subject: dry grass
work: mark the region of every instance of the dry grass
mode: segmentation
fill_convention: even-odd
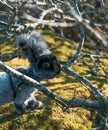
[[[41,110],[35,110],[23,115],[18,115],[15,110],[12,103],[7,104],[1,107],[0,106],[0,111],[4,116],[2,123],[0,123],[0,130],[90,130],[92,126],[92,122],[90,120],[90,112],[86,110],[80,108],[76,108],[70,109],[65,112],[62,111],[61,106],[59,106],[56,102],[39,92],[39,93],[35,95],[41,100],[42,100],[44,104],[44,108]],[[88,98],[90,95],[88,90],[86,87],[73,77],[68,76],[63,73],[62,72],[59,76],[51,80],[41,82],[44,84],[44,85],[54,92],[58,94],[66,99],[71,99],[74,94],[75,89],[77,91],[76,96],[79,97]],[[48,43],[52,51],[58,58],[62,60],[66,60],[73,56],[75,52],[75,47],[79,44],[77,44],[73,42],[69,43],[58,37],[49,31],[50,35],[45,32],[44,31],[45,39]],[[90,60],[86,58],[71,67],[78,73],[84,76],[88,74],[89,67],[85,64],[82,63],[86,61],[91,67],[91,63],[88,61]],[[5,43],[0,45],[1,50],[0,51],[3,54],[9,53],[14,51],[18,49],[13,39],[10,43]],[[20,58],[16,58],[10,61],[9,61],[5,63],[14,68],[21,65],[25,66],[29,65],[27,60],[22,57]],[[93,77],[86,77],[91,80],[95,85],[100,86],[100,90],[101,90],[107,87],[107,84],[105,84],[105,80],[103,78]],[[108,65],[108,60],[107,62],[105,61]]]

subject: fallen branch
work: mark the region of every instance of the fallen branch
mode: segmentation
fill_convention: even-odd
[[[101,105],[98,101],[92,101],[81,98],[77,98],[75,97],[70,100],[69,101],[69,107],[72,108],[77,107],[81,107],[91,111],[91,110],[104,111],[103,107]]]
[[[83,77],[77,74],[71,69],[68,68],[64,66],[62,67],[62,71],[69,75],[73,76],[81,82],[85,84],[85,85],[89,87],[89,88],[92,92],[97,98],[97,101],[98,99],[103,109],[107,112],[108,112],[108,103],[102,94],[102,93],[99,92],[93,84],[92,86],[92,83],[90,81]]]
[[[41,84],[37,81],[19,72],[14,69],[13,69],[10,67],[6,65],[1,61],[0,62],[0,69],[4,70],[5,72],[14,77],[18,79],[23,81],[25,83],[29,84],[34,87],[41,91],[46,95],[51,98],[55,100],[64,107],[66,107],[68,103],[67,101],[59,96],[53,92],[52,92],[45,87],[43,87],[45,86]]]
[[[105,106],[104,108],[102,102],[97,101],[99,100],[95,101],[92,101],[86,100],[82,98],[77,98],[73,97],[71,100],[67,100],[61,97],[55,93],[49,90],[37,81],[25,75],[20,72],[17,71],[6,65],[1,61],[0,62],[0,69],[4,70],[5,72],[18,79],[23,81],[25,83],[29,84],[37,89],[41,91],[47,96],[54,100],[58,103],[64,108],[68,108],[81,107],[87,109],[87,110],[106,111],[108,112],[108,107],[107,110]],[[102,101],[104,100],[103,104],[105,102],[106,104],[106,101],[102,95],[98,92],[96,93],[98,93],[98,97],[102,99]],[[72,71],[68,70],[69,69],[64,69],[63,71],[69,74],[69,73],[72,74]],[[85,81],[82,80],[85,80],[86,79],[82,78],[79,76],[75,74],[76,75],[75,77],[79,78],[81,81],[85,82]],[[84,83],[89,85],[90,84],[89,81],[86,80],[86,82],[87,83]],[[94,89],[96,91],[97,91],[95,87]],[[106,105],[108,105],[107,103]]]

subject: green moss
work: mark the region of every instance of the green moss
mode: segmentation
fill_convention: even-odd
[[[17,50],[18,48],[16,44],[15,43],[15,39],[9,39],[9,40],[5,42],[2,44],[0,44],[0,54],[7,54],[12,53],[12,52]]]

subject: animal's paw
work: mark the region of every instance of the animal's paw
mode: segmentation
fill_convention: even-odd
[[[16,108],[18,114],[23,114],[29,112],[30,110],[41,109],[43,108],[43,103],[41,101],[35,100],[30,100],[27,104],[19,105],[20,104],[15,104],[15,108]]]
[[[27,107],[26,105],[26,109],[30,110],[28,109],[32,110],[37,109],[42,109],[43,107],[43,103],[41,101],[37,100],[31,100],[30,102],[29,100]]]

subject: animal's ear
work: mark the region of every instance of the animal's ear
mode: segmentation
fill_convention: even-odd
[[[43,39],[40,33],[36,31],[32,31],[32,32],[27,34],[23,34],[18,37],[16,41],[19,46],[22,50],[27,58],[28,58],[30,62],[36,62],[37,60],[41,55],[50,54],[50,52],[47,45],[46,44]]]

